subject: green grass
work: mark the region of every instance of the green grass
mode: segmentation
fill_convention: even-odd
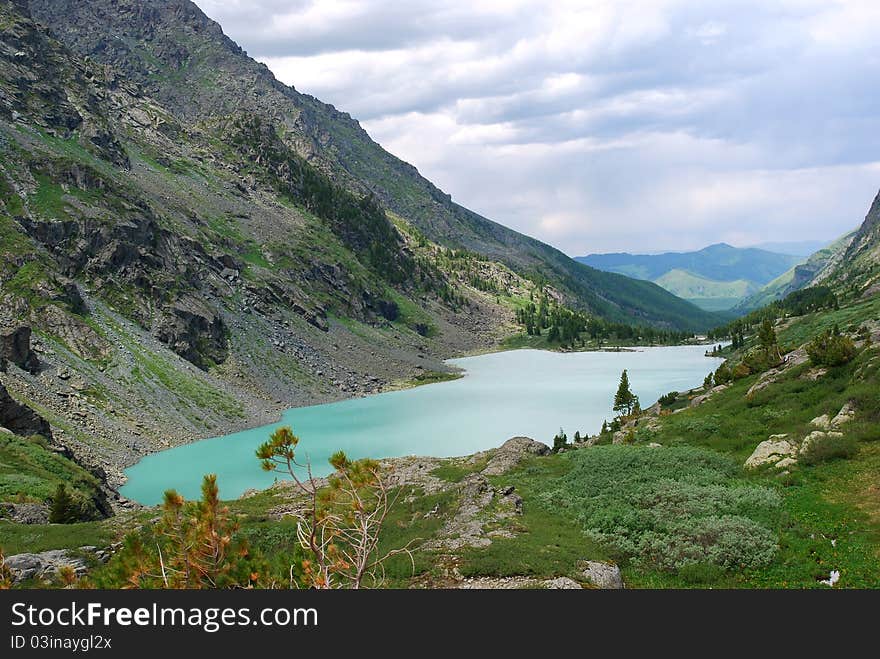
[[[578,566],[583,560],[606,559],[608,554],[596,543],[585,536],[581,528],[565,516],[550,508],[537,503],[549,479],[558,478],[568,472],[570,464],[562,455],[543,458],[532,458],[512,473],[492,478],[493,485],[499,486],[514,485],[518,494],[524,498],[523,514],[507,520],[509,529],[517,535],[511,538],[495,538],[489,547],[464,549],[461,553],[459,569],[465,577],[483,576],[492,577],[518,575],[540,577],[569,576],[578,580]]]
[[[191,403],[198,407],[210,409],[220,413],[229,418],[244,418],[244,408],[238,400],[197,377],[188,374],[157,354],[144,350],[137,340],[116,323],[106,319],[118,337],[125,342],[137,362],[136,370],[132,371],[133,375],[143,382],[153,380],[182,399]]]
[[[464,377],[464,373],[431,371],[427,371],[417,375],[407,382],[413,386],[417,386],[431,384],[456,380]]]
[[[304,556],[296,541],[296,525],[292,518],[271,522],[266,515],[267,511],[284,502],[288,495],[286,490],[266,490],[248,498],[229,502],[230,510],[238,514],[241,527],[240,532],[268,563],[277,582],[286,584],[291,564],[298,570]],[[455,495],[452,491],[431,495],[424,495],[421,490],[405,489],[394,489],[390,494],[393,504],[385,521],[378,550],[380,555],[409,546],[414,550],[427,539],[437,532],[454,504]],[[436,562],[433,552],[413,551],[411,556],[404,554],[391,557],[385,564],[386,587],[407,587],[414,577],[434,570]],[[437,510],[432,516],[427,513]]]
[[[0,501],[26,500],[43,502],[50,499],[58,485],[63,483],[81,499],[90,499],[99,484],[95,477],[70,460],[48,449],[46,441],[38,437],[26,439],[0,431]]]
[[[471,474],[481,471],[485,467],[488,462],[488,458],[484,459],[474,463],[457,460],[446,460],[439,466],[431,471],[431,475],[442,480],[453,483],[461,482],[464,478]]]
[[[108,523],[100,521],[60,525],[32,525],[18,524],[0,520],[0,544],[6,556],[27,552],[38,552],[54,549],[73,549],[89,545],[99,547],[107,546],[116,539],[116,533]]]
[[[838,460],[802,470],[794,482],[784,489],[784,511],[787,519],[780,529],[780,558],[762,570],[745,571],[742,583],[751,587],[792,588],[826,587],[818,582],[828,578],[831,570],[841,571],[839,587],[858,588],[877,587],[880,583],[880,508],[877,497],[880,469],[880,444],[864,445],[857,459]]]
[[[66,192],[61,185],[53,182],[47,175],[35,175],[38,186],[30,198],[30,208],[47,218],[63,217],[67,216],[71,203],[70,199],[74,198],[88,204],[93,205],[100,201],[102,197],[102,192],[94,190],[82,190],[73,186],[69,186]]]
[[[844,306],[836,310],[826,310],[798,318],[794,323],[778,332],[779,341],[782,345],[793,346],[799,346],[824,331],[833,328],[835,324],[845,331],[853,325],[859,326],[866,320],[880,318],[880,296],[876,295],[868,299]]]

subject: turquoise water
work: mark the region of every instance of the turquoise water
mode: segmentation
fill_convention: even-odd
[[[462,379],[334,403],[287,410],[280,422],[151,454],[127,470],[128,483],[119,490],[125,496],[145,504],[157,504],[165,490],[173,487],[188,498],[197,498],[204,473],[216,473],[223,498],[234,499],[248,489],[269,487],[276,475],[262,471],[253,451],[277,427],[289,424],[300,438],[299,456],[308,456],[316,476],[329,474],[328,457],[337,450],[344,450],[350,458],[419,455],[449,457],[496,447],[512,436],[525,435],[549,444],[561,426],[571,439],[577,429],[583,434],[597,433],[604,419],[612,418],[611,405],[621,371],[628,368],[632,388],[646,407],[670,390],[685,390],[701,384],[705,375],[722,361],[704,356],[704,346],[642,348],[636,352],[587,352],[566,354],[533,350],[520,350],[449,360],[467,371]]]

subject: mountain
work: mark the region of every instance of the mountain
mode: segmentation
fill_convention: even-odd
[[[717,281],[696,275],[686,270],[678,269],[673,269],[658,277],[654,282],[665,289],[710,311],[719,311],[726,310],[737,304],[743,298],[755,292],[758,287],[755,283],[746,279],[739,279],[731,281]]]
[[[575,258],[580,262],[595,268],[655,282],[667,290],[706,309],[713,310],[724,310],[735,306],[744,298],[782,274],[801,260],[799,256],[770,252],[755,248],[736,248],[724,243],[720,243],[692,252],[670,252],[653,255],[644,255],[623,253],[595,254]]]
[[[854,231],[842,236],[832,243],[820,249],[814,253],[805,261],[795,266],[740,301],[732,310],[737,313],[744,314],[781,299],[792,292],[808,286],[816,280],[818,276],[832,264],[837,263],[845,254],[856,232]]]
[[[32,413],[41,419],[24,425],[51,428],[52,441],[102,482],[119,485],[123,468],[151,451],[275,419],[280,409],[380,391],[401,383],[448,377],[447,357],[491,347],[520,330],[514,313],[532,299],[547,299],[614,321],[692,330],[718,323],[715,318],[653,284],[577,265],[559,251],[460,208],[406,164],[380,149],[350,117],[277,82],[265,67],[251,60],[190,2],[50,2],[0,1],[0,381],[11,402],[4,406],[0,426]]]
[[[420,230],[429,239],[446,247],[463,248],[502,262],[524,276],[543,279],[559,290],[570,305],[619,321],[636,321],[683,329],[696,329],[711,324],[714,318],[654,287],[582,268],[558,250],[487,219],[452,202],[451,197],[420,176],[416,169],[380,148],[351,116],[277,81],[266,66],[251,59],[189,0],[98,0],[34,0],[29,3],[36,19],[49,27],[55,37],[80,54],[111,67],[144,89],[182,122],[197,123],[215,135],[223,135],[242,115],[260,118],[275,129],[282,144],[355,194],[375,193],[381,204]]]
[[[875,297],[880,291],[880,193],[877,194],[863,222],[855,232],[838,241],[838,247],[832,256],[816,274],[810,284],[825,284],[836,288],[844,295],[860,300]]]
[[[749,246],[762,250],[776,253],[803,257],[807,257],[829,245],[827,241],[808,240],[808,241],[765,242]]]

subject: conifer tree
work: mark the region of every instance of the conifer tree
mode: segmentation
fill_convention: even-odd
[[[64,484],[60,483],[57,487],[51,503],[49,518],[50,523],[59,524],[68,524],[78,521],[78,506],[67,490]]]
[[[627,371],[625,368],[621,375],[618,389],[615,395],[614,400],[613,410],[625,416],[631,415],[638,406],[638,398],[631,390]]]

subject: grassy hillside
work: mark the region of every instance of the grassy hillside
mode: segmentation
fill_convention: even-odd
[[[826,269],[836,264],[852,241],[855,232],[849,232],[832,243],[815,252],[803,263],[793,267],[741,300],[733,310],[738,313],[745,313],[765,306],[776,300],[780,300],[793,291],[809,286]]]
[[[709,311],[720,311],[732,308],[743,298],[756,291],[756,283],[743,279],[732,281],[717,281],[696,275],[684,270],[674,269],[656,279],[655,283],[679,297],[687,300]]]

